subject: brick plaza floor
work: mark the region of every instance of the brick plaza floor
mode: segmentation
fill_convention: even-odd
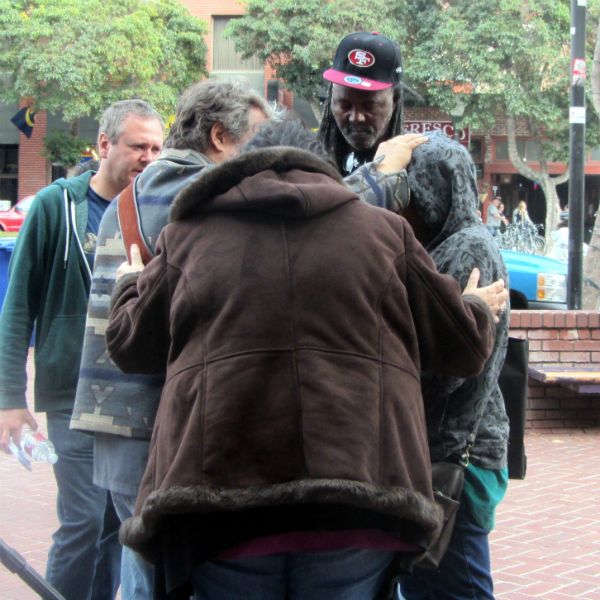
[[[550,600],[577,599],[600,600],[600,432],[546,433],[531,433],[526,437],[529,462],[527,478],[523,481],[511,481],[507,497],[498,510],[497,528],[492,535],[492,557],[497,599],[510,600],[537,598]],[[43,573],[50,536],[56,524],[54,505],[55,487],[50,467],[42,464],[34,465],[33,473],[28,472],[10,456],[2,455],[0,459],[0,538],[20,552],[32,567]],[[0,566],[0,600],[33,600],[38,598],[18,577]]]
[[[491,535],[492,559],[497,599],[520,600],[530,598],[553,600],[579,599],[586,600],[600,600],[600,430],[583,432],[530,432],[527,436],[528,472],[525,481],[511,481],[506,499],[498,509],[496,530]],[[0,539],[19,551],[32,567],[43,574],[51,535],[56,526],[55,505],[55,485],[50,465],[35,464],[32,472],[26,471],[13,457],[2,453],[0,459]],[[0,564],[0,600],[35,600],[39,598],[20,579]],[[44,416],[36,415],[39,425],[45,430]]]

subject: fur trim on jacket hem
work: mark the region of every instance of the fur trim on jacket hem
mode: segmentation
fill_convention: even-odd
[[[141,513],[125,521],[121,528],[120,541],[147,556],[152,554],[152,547],[161,543],[155,538],[161,532],[161,519],[176,515],[207,515],[207,520],[217,512],[240,513],[247,510],[275,508],[283,506],[296,507],[301,510],[304,505],[338,505],[371,513],[385,518],[400,528],[407,525],[414,533],[416,542],[431,541],[439,531],[443,516],[440,508],[421,494],[402,487],[382,487],[357,481],[322,479],[308,479],[266,486],[243,488],[212,488],[203,486],[173,487],[163,491],[159,490],[150,494],[141,509]],[[294,530],[294,524],[290,524],[290,530]]]

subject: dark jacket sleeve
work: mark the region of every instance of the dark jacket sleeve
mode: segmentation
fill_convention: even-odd
[[[106,335],[107,348],[111,358],[123,372],[148,374],[165,372],[170,345],[169,322],[170,300],[167,256],[162,233],[157,245],[157,254],[139,275],[128,274],[117,281],[112,294],[112,303]]]
[[[416,329],[420,349],[422,369],[431,370],[444,375],[453,375],[461,377],[473,377],[481,372],[492,350],[495,338],[495,325],[493,316],[487,305],[476,296],[463,296],[460,286],[453,277],[438,272],[432,259],[415,237],[409,225],[404,223],[405,255],[401,261],[405,274],[407,292]]]
[[[27,375],[26,367],[29,344],[35,321],[40,310],[40,303],[47,278],[47,264],[46,249],[53,249],[58,243],[57,239],[51,237],[57,230],[50,221],[44,205],[39,195],[34,201],[16,241],[9,268],[9,281],[0,318],[0,364],[4,365],[0,371],[0,409],[23,408],[27,407],[26,396]]]

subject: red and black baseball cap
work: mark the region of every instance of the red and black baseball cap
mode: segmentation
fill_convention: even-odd
[[[369,91],[375,91],[389,88],[399,83],[402,75],[402,61],[399,47],[391,40],[385,36],[378,33],[356,32],[345,37],[338,46],[332,67],[323,73],[323,77],[330,82],[344,86]]]

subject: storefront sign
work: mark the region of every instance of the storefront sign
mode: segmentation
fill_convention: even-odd
[[[454,137],[454,127],[452,122],[448,121],[405,121],[405,133],[424,133],[428,132],[441,131],[450,137]],[[470,141],[470,131],[468,127],[458,129],[458,136],[460,143],[468,146]]]

